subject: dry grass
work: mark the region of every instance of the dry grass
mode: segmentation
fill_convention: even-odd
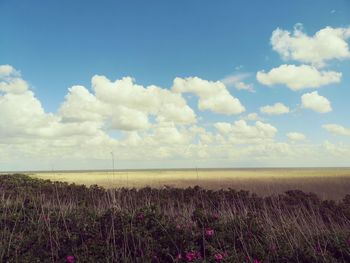
[[[65,181],[71,183],[90,185],[96,184],[108,188],[132,187],[137,188],[141,188],[146,186],[157,187],[162,187],[166,185],[179,188],[184,188],[197,185],[207,189],[215,189],[228,188],[248,190],[262,196],[280,193],[293,189],[299,189],[306,192],[314,192],[323,199],[339,199],[349,193],[350,185],[350,168],[320,168],[318,169],[255,169],[211,170],[156,170],[132,171],[100,172],[66,172],[40,173],[32,174],[33,177],[61,181]]]
[[[167,187],[160,189],[142,188],[138,190],[132,189],[112,189],[106,190],[94,186],[88,187],[34,179],[23,175],[0,175],[0,262],[68,262],[67,257],[74,257],[79,262],[137,262],[148,263],[171,262],[189,262],[186,257],[191,253],[198,255],[194,262],[218,263],[214,256],[219,254],[225,258],[221,262],[273,262],[277,263],[298,262],[350,262],[350,195],[338,202],[328,200],[322,201],[313,194],[306,194],[300,191],[291,191],[281,195],[264,198],[242,191],[212,191],[199,188],[176,189]],[[212,237],[206,234],[207,229],[214,231]],[[315,184],[315,177],[304,177]],[[331,177],[318,175],[321,181]],[[297,175],[289,179],[302,180]],[[251,178],[252,184],[258,180]],[[179,254],[182,258],[175,260]]]

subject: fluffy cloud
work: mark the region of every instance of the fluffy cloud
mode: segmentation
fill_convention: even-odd
[[[252,121],[262,120],[262,118],[260,118],[260,117],[257,113],[253,112],[254,113],[250,113],[242,118],[243,120],[247,120]]]
[[[128,108],[156,116],[163,121],[172,121],[176,123],[187,124],[196,122],[195,114],[191,108],[187,104],[184,98],[179,94],[174,93],[169,90],[158,87],[153,85],[145,88],[142,86],[134,84],[132,78],[128,77],[112,82],[103,76],[94,76],[92,79],[92,85],[98,99],[103,102],[113,105],[121,105]]]
[[[7,76],[14,75],[18,75],[18,72],[10,65],[0,65],[0,78],[9,77]]]
[[[29,88],[28,84],[23,80],[18,72],[10,67],[1,67],[0,72],[1,75],[0,80],[3,85],[1,90],[4,94],[0,96],[0,144],[2,140],[13,145],[26,145],[22,148],[25,152],[32,145],[31,151],[38,152],[44,145],[48,146],[47,151],[54,144],[58,145],[62,148],[66,145],[72,146],[80,140],[84,140],[88,137],[92,140],[97,137],[104,136],[104,133],[100,129],[99,123],[91,122],[68,123],[63,121],[60,116],[45,112],[40,102]],[[50,151],[54,152],[53,147]]]
[[[327,125],[323,125],[322,127],[329,132],[335,135],[337,135],[350,136],[350,128],[346,128],[340,125],[336,124],[325,124]]]
[[[104,169],[110,166],[110,152],[113,151],[118,161],[118,167],[141,167],[181,166],[198,161],[202,166],[218,165],[221,161],[223,165],[242,164],[265,165],[295,165],[297,159],[302,164],[308,164],[303,156],[313,156],[314,160],[318,160],[327,153],[332,151],[336,154],[347,150],[345,145],[336,152],[336,146],[329,143],[323,152],[314,145],[309,145],[305,142],[296,144],[293,141],[300,139],[300,135],[287,135],[292,142],[282,142],[276,140],[277,128],[270,124],[260,121],[257,113],[251,113],[236,122],[204,123],[196,124],[196,115],[182,96],[182,92],[193,92],[199,96],[199,103],[212,98],[228,97],[222,103],[236,101],[222,83],[200,80],[198,85],[190,79],[180,79],[186,82],[169,90],[154,86],[143,86],[136,84],[133,79],[128,77],[112,81],[103,76],[93,76],[91,89],[80,86],[70,87],[57,113],[46,112],[41,103],[30,88],[26,81],[22,79],[20,73],[10,66],[0,66],[0,80],[2,84],[0,94],[0,164],[3,169],[15,170],[24,169],[51,169],[51,164],[55,163],[55,169],[75,169],[79,168]],[[204,103],[201,107],[217,105]],[[199,88],[190,91],[188,86]],[[226,112],[232,113],[231,105]],[[215,106],[209,110],[219,110]],[[244,120],[255,121],[248,123]]]
[[[334,59],[346,59],[350,58],[350,53],[348,44],[346,41],[350,36],[350,27],[346,28],[338,28],[326,27],[316,32],[313,36],[309,36],[303,32],[302,28],[300,24],[295,27],[293,32],[277,28],[277,29],[272,32],[271,43],[274,50],[279,53],[282,58],[286,60],[293,60],[305,63],[309,63],[318,67],[324,66],[327,61]]]
[[[299,90],[307,88],[317,88],[326,85],[334,83],[339,83],[341,80],[342,74],[338,72],[332,71],[320,71],[316,68],[312,66],[306,65],[302,65],[298,66],[294,65],[288,65],[284,64],[267,72],[261,71],[257,72],[256,79],[261,83],[265,85],[270,86],[281,84],[286,86],[293,90]]]
[[[236,88],[238,90],[246,90],[250,92],[255,92],[253,84],[249,84],[242,81],[251,75],[247,73],[239,73],[241,74],[236,74],[230,75],[221,80],[221,82],[225,84],[227,86],[232,86]]]
[[[251,92],[255,92],[254,88],[252,84],[248,84],[244,82],[240,81],[241,82],[237,82],[235,85],[235,88],[238,90],[246,90]]]
[[[350,149],[349,145],[345,145],[340,143],[336,144],[332,143],[327,140],[323,143],[323,147],[326,152],[332,156],[334,156],[338,159],[337,160],[345,159],[347,163],[350,157]]]
[[[103,121],[103,116],[108,114],[109,109],[106,105],[101,102],[91,93],[83,86],[74,86],[69,89],[64,102],[61,106],[59,110],[60,115],[62,116],[64,121],[72,121],[70,122],[79,121]]]
[[[66,156],[73,159],[87,158],[86,153],[89,153],[89,158],[106,158],[106,153],[118,146],[125,149],[124,155],[120,155],[119,158],[130,156],[129,148],[138,138],[135,133],[133,137],[117,140],[109,135],[109,131],[120,133],[123,129],[128,135],[128,131],[141,130],[146,130],[138,135],[144,148],[135,152],[134,157],[147,155],[154,156],[173,156],[174,145],[187,144],[196,136],[185,127],[179,129],[177,126],[194,124],[197,117],[181,95],[155,86],[145,88],[135,84],[131,78],[126,78],[113,82],[102,76],[93,76],[93,93],[82,86],[74,86],[70,88],[57,114],[45,112],[40,102],[17,71],[10,66],[0,66],[0,92],[0,148],[4,149],[11,145],[11,150],[6,150],[7,154],[11,153],[16,156],[26,158],[47,158],[57,158],[57,156]],[[150,116],[154,117],[154,125],[150,120]],[[129,147],[124,143],[130,143]],[[206,134],[202,134],[204,139]]]
[[[232,124],[224,122],[219,122],[214,125],[217,130],[222,134],[227,137],[227,143],[242,144],[250,144],[263,143],[273,139],[278,130],[270,124],[261,122],[256,120],[255,125],[248,125],[246,121],[242,120],[238,120],[240,121],[236,121]]]
[[[224,114],[229,115],[235,114],[239,114],[245,111],[244,107],[239,100],[231,95],[223,83],[218,81],[214,82],[201,79],[197,77],[190,77],[185,79],[181,78],[175,78],[173,84],[172,91],[179,93],[186,93],[188,92],[196,94],[199,98],[198,107],[201,110],[210,110],[216,113]]]
[[[214,124],[214,126],[219,132],[223,134],[227,134],[231,132],[232,130],[232,124],[225,122],[218,122]]]
[[[20,76],[19,72],[15,70],[12,66],[8,65],[0,65],[0,92],[16,94],[20,94],[26,92],[28,89],[28,85],[25,81],[20,78]]]
[[[302,103],[302,107],[307,108],[319,113],[326,113],[332,111],[331,104],[328,99],[320,95],[319,95],[317,91],[313,91],[315,92],[307,93],[303,94],[301,98]]]
[[[269,105],[262,107],[260,109],[261,112],[266,114],[273,115],[278,115],[285,114],[290,112],[289,107],[288,107],[281,103],[275,103],[275,104],[271,106]]]
[[[287,133],[287,136],[289,140],[294,141],[302,141],[306,139],[306,136],[304,134],[297,132],[289,132],[291,133]]]
[[[68,121],[86,121],[91,120],[104,122],[107,127],[111,129],[130,130],[146,129],[150,127],[149,116],[155,116],[158,122],[166,122],[171,121],[178,124],[190,124],[196,122],[196,116],[193,110],[187,104],[184,98],[179,94],[174,93],[168,90],[155,86],[144,87],[140,85],[135,84],[132,78],[126,77],[113,82],[103,76],[96,75],[92,79],[92,86],[95,94],[90,93],[85,87],[79,86],[75,86],[69,89],[69,92],[60,108],[60,113],[63,118]]]

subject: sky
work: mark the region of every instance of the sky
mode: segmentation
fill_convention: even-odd
[[[111,1],[0,0],[0,171],[26,170],[111,169],[112,152],[118,169],[220,167],[301,167],[350,166],[350,48],[350,4],[349,0],[276,1],[207,1],[203,0],[155,1]]]

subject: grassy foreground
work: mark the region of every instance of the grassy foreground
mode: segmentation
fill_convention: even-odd
[[[240,262],[350,262],[350,195],[346,195],[341,201],[321,200],[314,194],[295,190],[272,196],[260,197],[247,191],[225,190],[205,190],[198,187],[183,189],[165,187],[161,189],[144,188],[140,189],[104,189],[95,185],[89,187],[65,183],[31,178],[26,175],[0,175],[0,262]]]

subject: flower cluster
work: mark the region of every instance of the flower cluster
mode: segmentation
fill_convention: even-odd
[[[187,261],[188,262],[192,262],[196,260],[201,259],[201,255],[200,252],[196,251],[190,251],[186,253],[185,257]]]

